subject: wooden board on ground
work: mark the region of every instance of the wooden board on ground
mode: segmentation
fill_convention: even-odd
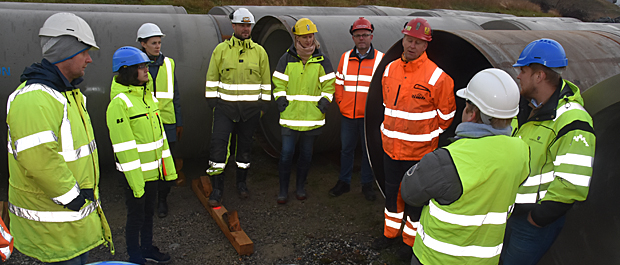
[[[192,189],[195,193],[200,201],[210,214],[238,253],[240,255],[251,255],[253,252],[253,243],[244,231],[240,228],[237,214],[233,214],[229,213],[224,206],[212,208],[208,203],[208,196],[212,190],[212,188],[208,176],[203,176],[198,179],[194,179],[192,182]],[[229,224],[233,225],[237,231],[231,231]],[[227,218],[233,219],[231,221]]]

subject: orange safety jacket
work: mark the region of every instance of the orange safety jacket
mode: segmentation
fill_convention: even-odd
[[[338,105],[343,116],[351,119],[364,118],[366,101],[367,95],[372,78],[378,65],[383,57],[383,53],[375,49],[371,45],[367,56],[360,60],[358,56],[355,48],[342,54],[336,75],[335,98]]]
[[[418,161],[425,155],[438,147],[438,136],[451,125],[456,108],[453,88],[454,84],[452,78],[427,57],[425,51],[418,59],[408,62],[398,59],[387,65],[382,79],[384,107],[384,120],[381,126],[383,149],[393,160]]]

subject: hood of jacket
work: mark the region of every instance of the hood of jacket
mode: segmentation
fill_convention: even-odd
[[[47,60],[43,59],[41,63],[35,63],[30,66],[26,68],[20,77],[20,82],[27,81],[26,86],[35,83],[40,83],[48,86],[60,92],[62,92],[75,89],[77,85],[83,81],[82,77],[75,79],[71,82],[67,80],[58,68],[58,67],[51,63]]]
[[[127,86],[119,83],[116,80],[117,76],[113,76],[113,81],[111,87],[110,95],[110,99],[112,99],[121,93],[133,95],[141,97],[144,95],[145,91],[150,93],[151,91],[152,93],[152,83],[149,78],[149,80],[145,85],[139,86],[135,86],[131,85]]]
[[[238,47],[240,49],[247,49],[245,48],[253,49],[257,44],[250,38],[243,40],[242,40],[238,38],[233,35],[230,39],[225,40],[224,43],[228,44],[230,48]]]

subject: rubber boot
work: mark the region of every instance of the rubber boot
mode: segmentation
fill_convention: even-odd
[[[223,194],[224,178],[224,174],[218,174],[220,175],[211,176],[211,182],[213,190],[209,198],[209,205],[212,207],[216,207],[221,206],[221,203]]]
[[[307,176],[307,174],[299,174],[299,171],[296,178],[296,187],[297,185],[296,192],[296,198],[299,200],[305,200],[307,197],[305,189],[305,184]]]
[[[164,195],[162,197],[161,192],[160,195],[158,197],[158,216],[159,218],[163,218],[167,216],[168,212],[168,207],[166,197],[168,196]]]
[[[291,173],[287,174],[280,173],[279,176],[280,191],[277,199],[277,203],[280,204],[286,204],[288,199],[288,190],[290,178],[290,174]]]
[[[240,198],[245,199],[249,198],[249,191],[247,187],[246,181],[248,172],[248,169],[237,169],[236,174],[236,184],[238,193]]]

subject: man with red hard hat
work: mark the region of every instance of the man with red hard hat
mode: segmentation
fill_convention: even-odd
[[[438,147],[439,135],[449,127],[454,117],[456,108],[453,88],[454,84],[452,78],[427,57],[426,51],[428,44],[432,39],[432,30],[426,19],[416,18],[407,23],[402,31],[404,35],[402,41],[403,53],[400,59],[395,60],[386,66],[382,79],[384,107],[385,105],[384,120],[380,128],[384,152],[385,194],[386,198],[385,211],[384,236],[376,240],[373,244],[374,249],[382,249],[394,244],[402,226],[402,234],[404,245],[398,250],[398,256],[404,260],[410,260],[413,254],[412,249],[422,208],[406,205],[400,194],[400,183],[406,171],[418,162],[425,155]]]
[[[373,37],[374,25],[368,20],[361,17],[351,25],[350,33],[355,44],[354,48],[342,54],[336,75],[335,98],[342,114],[341,121],[341,164],[340,175],[335,187],[328,192],[330,196],[336,197],[350,191],[350,186],[355,153],[358,139],[361,139],[362,153],[361,180],[363,196],[370,201],[374,201],[376,197],[373,187],[374,177],[372,173],[364,140],[364,118],[367,95],[372,78],[379,63],[383,57],[383,53],[374,49],[371,43]]]

